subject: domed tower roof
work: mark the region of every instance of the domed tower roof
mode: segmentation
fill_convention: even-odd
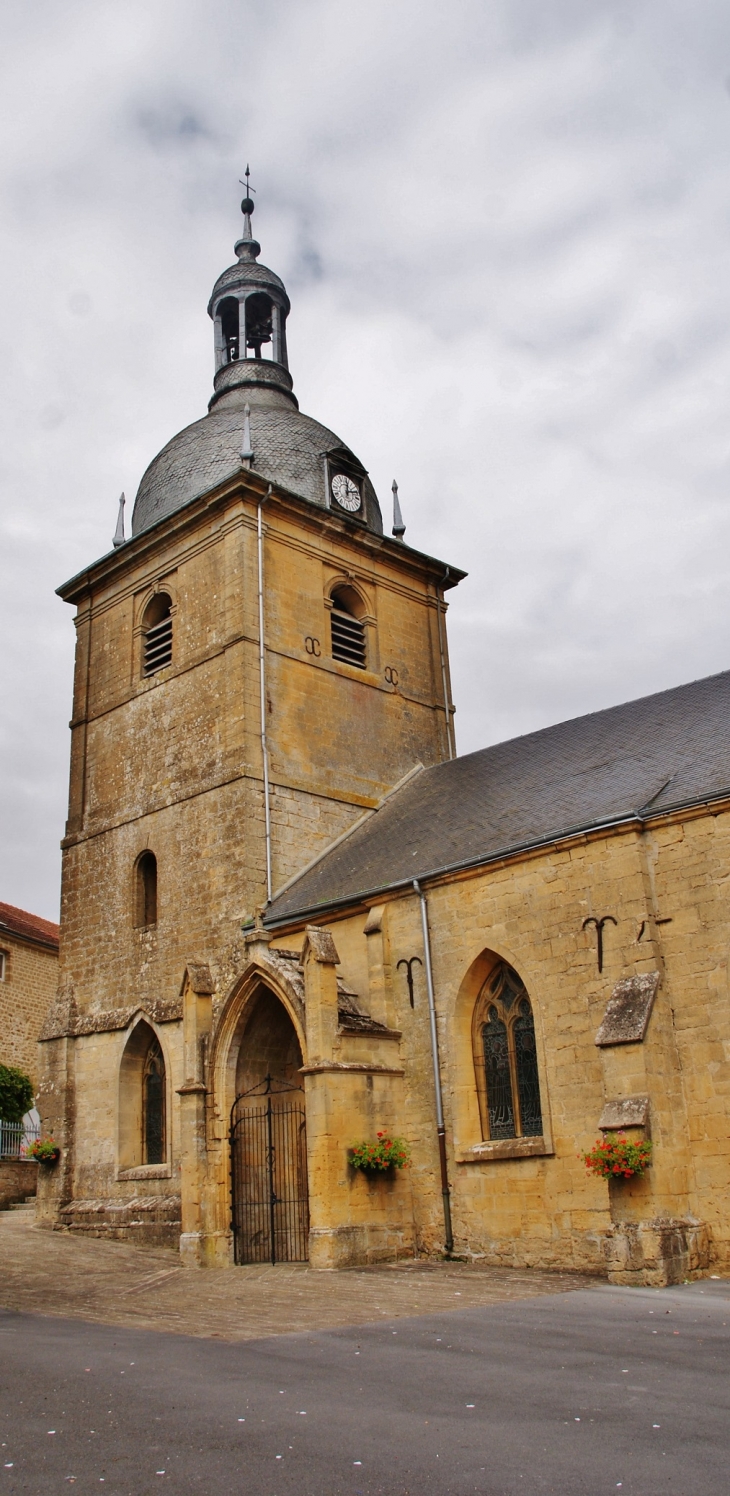
[[[241,472],[243,466],[273,484],[376,533],[384,533],[378,500],[363,464],[335,433],[299,411],[288,366],[285,323],[291,306],[281,279],[258,261],[260,246],[252,236],[251,221],[254,205],[248,193],[241,205],[244,218],[243,234],[234,247],[238,262],[218,276],[207,308],[214,325],[215,362],[214,389],[207,415],[175,435],[150,464],[141,480],[133,511],[132,534],[138,534]]]

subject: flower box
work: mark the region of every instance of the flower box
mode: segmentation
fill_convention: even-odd
[[[610,1179],[628,1179],[643,1174],[650,1165],[652,1156],[652,1142],[646,1139],[630,1140],[622,1133],[617,1134],[607,1133],[596,1142],[591,1150],[582,1156],[588,1171],[602,1177]]]
[[[352,1146],[348,1151],[349,1162],[354,1169],[373,1174],[382,1173],[393,1168],[400,1169],[407,1166],[410,1158],[410,1150],[407,1143],[398,1138],[391,1138],[383,1132],[378,1132],[376,1142],[362,1141]]]
[[[51,1166],[55,1165],[60,1157],[61,1150],[52,1137],[37,1139],[30,1145],[27,1151],[27,1156],[35,1160],[40,1164]]]

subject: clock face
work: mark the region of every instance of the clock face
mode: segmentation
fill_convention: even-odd
[[[360,490],[355,482],[348,476],[342,473],[337,473],[332,477],[331,484],[332,494],[338,505],[349,512],[354,513],[360,509],[362,502]]]

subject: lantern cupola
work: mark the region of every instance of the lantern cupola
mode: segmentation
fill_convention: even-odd
[[[255,206],[247,182],[247,192],[241,204],[244,231],[234,247],[238,262],[224,271],[216,282],[208,307],[214,326],[215,367],[213,405],[226,391],[239,386],[276,386],[291,395],[292,380],[289,374],[286,341],[286,320],[291,307],[283,282],[273,271],[257,262],[262,248],[253,235],[251,220]]]

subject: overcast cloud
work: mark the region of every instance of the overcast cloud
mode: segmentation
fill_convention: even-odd
[[[212,382],[212,333],[205,306],[216,275],[233,259],[242,169],[251,162],[263,260],[283,276],[291,298],[290,359],[301,408],[335,429],[368,466],[386,511],[392,477],[398,477],[409,542],[471,573],[451,599],[449,630],[460,752],[730,666],[730,11],[726,0],[389,0],[143,0],[3,0],[0,29],[1,386],[0,499],[2,899],[56,918],[66,789],[73,646],[72,611],[53,595],[57,585],[110,547],[120,489],[132,500],[145,465],[174,432],[204,413]]]

